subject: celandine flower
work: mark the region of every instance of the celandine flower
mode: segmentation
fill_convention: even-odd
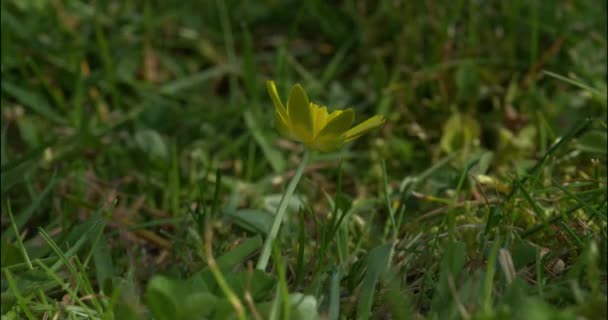
[[[304,88],[299,84],[294,85],[290,90],[286,109],[279,96],[274,81],[266,81],[267,89],[275,107],[275,118],[277,129],[281,135],[293,140],[299,141],[306,145],[309,149],[327,152],[340,148],[344,143],[352,141],[367,132],[384,124],[385,118],[380,115],[374,116],[351,128],[355,117],[353,109],[336,110],[329,114],[327,109],[309,101]]]

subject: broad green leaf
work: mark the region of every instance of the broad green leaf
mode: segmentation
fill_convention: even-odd
[[[163,160],[167,160],[169,152],[167,145],[159,133],[154,130],[150,129],[146,129],[135,132],[135,141],[140,149],[152,160],[158,159]]]
[[[246,288],[251,295],[254,301],[258,301],[269,298],[272,296],[276,282],[275,278],[265,272],[255,269],[251,273],[245,270],[236,272],[230,268],[223,268],[219,271],[224,275],[227,284],[237,296],[243,296]],[[198,288],[203,288],[207,291],[219,297],[225,295],[219,287],[214,277],[209,269],[205,268],[192,276],[188,281]]]
[[[271,297],[274,291],[277,280],[272,276],[260,270],[254,269],[251,274],[248,271],[234,272],[224,269],[223,272],[229,285],[238,296],[243,296],[245,292],[245,289],[247,289],[255,301],[259,301]],[[245,288],[248,282],[249,287]],[[219,292],[215,294],[219,294]]]
[[[276,212],[283,194],[272,194],[264,197],[264,209],[272,213]],[[297,212],[300,208],[304,206],[306,200],[304,195],[298,194],[294,194],[289,200],[287,207],[288,212]],[[286,215],[286,219],[287,219],[289,215]]]
[[[298,292],[290,293],[288,298],[290,307],[290,319],[295,320],[316,320],[321,319],[318,310],[319,304],[316,298],[311,295],[306,295]],[[258,311],[264,319],[282,319],[277,311],[272,309],[278,306],[277,302],[281,300],[276,297],[273,301],[261,303],[256,305]],[[272,314],[274,310],[276,313]],[[273,314],[276,317],[272,317]]]
[[[292,319],[297,320],[316,320],[320,319],[318,312],[318,305],[317,301],[315,297],[311,295],[305,295],[301,293],[291,293],[289,296],[289,300],[291,307],[291,313]]]
[[[141,319],[141,316],[138,311],[138,306],[133,304],[127,303],[121,301],[117,303],[114,307],[113,311],[116,317],[116,319],[129,320],[137,320]]]
[[[263,210],[255,209],[241,209],[227,213],[227,216],[232,219],[234,223],[243,228],[249,231],[257,233],[263,235],[267,235],[270,230],[271,226],[273,222],[273,215],[270,213]]]
[[[187,281],[175,279],[171,279],[160,275],[155,275],[149,282],[146,289],[145,298],[146,304],[154,316],[158,320],[178,320],[197,319],[211,315],[215,311],[215,306],[219,299],[211,293],[205,291],[204,288],[197,287],[194,283]]]
[[[261,247],[262,243],[262,239],[258,236],[246,239],[237,247],[224,254],[217,259],[217,263],[221,270],[228,270],[237,266],[245,261],[245,259]]]
[[[163,276],[154,276],[148,283],[145,295],[145,302],[151,312],[157,320],[167,320],[176,318],[178,311],[177,297],[175,295],[175,290],[171,281],[171,280]]]

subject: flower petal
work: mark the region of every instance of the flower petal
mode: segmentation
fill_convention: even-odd
[[[322,128],[326,125],[329,116],[326,107],[320,107],[314,103],[310,102],[310,106],[312,119],[313,129],[313,137],[317,135]]]
[[[378,127],[379,127],[385,123],[385,118],[379,114],[368,119],[347,131],[345,134],[345,141],[348,142],[353,140],[359,137],[369,131]]]
[[[327,120],[328,121],[329,121],[334,118],[341,114],[344,111],[342,110],[335,110],[330,114],[329,115],[329,116]]]
[[[309,101],[303,88],[300,84],[296,84],[291,88],[287,104],[287,114],[290,121],[292,133],[304,143],[309,143],[313,137],[313,129],[311,109],[309,105]]]
[[[346,109],[344,110],[331,112],[333,113],[329,115],[329,119],[327,123],[319,132],[317,136],[320,139],[325,139],[328,137],[340,137],[345,134],[352,124],[354,120],[354,111],[351,109]]]
[[[282,118],[278,112],[275,112],[275,125],[276,129],[279,133],[281,135],[289,139],[294,139],[293,135],[290,130],[288,123]]]
[[[289,123],[288,119],[289,120],[287,112],[278,94],[276,87],[275,82],[269,79],[266,83],[266,87],[275,107],[276,112],[278,113],[279,117],[281,117],[284,123]]]
[[[324,152],[328,152],[333,151],[341,147],[345,142],[343,136],[324,136],[314,140],[312,144],[308,145],[309,148],[320,151]]]

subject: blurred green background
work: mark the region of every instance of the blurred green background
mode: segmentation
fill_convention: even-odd
[[[208,272],[208,257],[201,253],[205,226],[214,225],[213,253],[232,261],[221,268],[235,287],[247,272],[247,261],[254,261],[283,188],[300,156],[303,146],[279,137],[274,130],[274,109],[263,84],[274,79],[284,100],[292,84],[302,83],[311,100],[334,109],[354,107],[359,121],[377,113],[388,117],[386,125],[336,152],[316,155],[307,170],[277,249],[281,257],[267,273],[256,273],[259,294],[253,299],[261,318],[270,317],[272,301],[288,301],[280,315],[293,317],[378,318],[570,319],[576,315],[590,319],[606,313],[606,153],[607,2],[603,1],[313,1],[116,1],[6,0],[1,2],[1,73],[2,319],[60,315],[69,319],[92,318],[221,318],[234,312]],[[300,291],[308,299],[306,304],[292,304]],[[169,304],[182,313],[162,309]],[[256,308],[246,307],[253,320]],[[393,225],[397,238],[389,237]]]

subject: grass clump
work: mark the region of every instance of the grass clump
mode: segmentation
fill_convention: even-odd
[[[97,2],[11,0],[1,1],[1,250],[1,319],[587,319],[607,317],[606,252],[606,142],[606,4],[585,1],[427,2],[278,2],[274,1]],[[279,96],[286,97],[292,84],[301,83],[313,101],[361,115],[354,123],[375,115],[384,115],[387,124],[351,143],[310,155],[305,166],[297,167],[308,153],[303,146],[276,133],[274,109],[264,85],[275,78]],[[283,194],[294,175],[301,181],[283,203],[279,230],[264,247]],[[268,263],[256,269],[262,251],[268,255]]]

